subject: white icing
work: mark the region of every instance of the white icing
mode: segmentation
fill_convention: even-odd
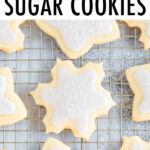
[[[141,145],[139,144],[134,144],[131,146],[131,150],[148,150],[146,149]]]
[[[4,98],[4,94],[6,86],[6,81],[5,76],[0,75],[0,115],[7,115],[11,114],[15,112],[15,105],[9,100],[5,97]]]
[[[63,150],[60,148],[51,148],[48,150]]]
[[[102,20],[96,20],[98,21],[92,20],[89,21],[87,20],[82,21],[76,20],[77,21],[69,20],[70,21],[66,20],[57,21],[51,20],[45,20],[46,23],[53,26],[54,27],[58,29],[62,36],[65,44],[70,50],[75,51],[79,51],[90,39],[96,35],[104,35],[109,33],[112,32],[112,26],[110,21]]]
[[[10,44],[14,42],[16,42],[17,39],[15,34],[12,30],[10,26],[10,21],[8,20],[0,20],[0,41],[5,43]]]
[[[55,125],[59,125],[63,122],[68,121],[66,120],[71,120],[75,121],[75,125],[77,129],[80,134],[85,134],[88,129],[89,117],[89,113],[96,110],[96,108],[104,108],[108,107],[108,100],[107,96],[100,92],[96,90],[95,85],[95,83],[97,79],[97,73],[93,70],[84,72],[80,75],[77,75],[67,71],[65,68],[60,68],[58,71],[58,79],[57,86],[56,88],[52,88],[50,87],[42,89],[40,95],[41,93],[42,101],[46,104],[51,105],[54,110],[52,117],[52,123]]]
[[[140,85],[142,89],[143,97],[143,99],[139,107],[140,112],[143,114],[150,113],[150,72],[149,72],[145,70],[138,70],[137,72],[136,70],[134,77],[135,75],[135,78]]]

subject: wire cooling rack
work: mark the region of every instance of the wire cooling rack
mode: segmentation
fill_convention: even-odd
[[[140,30],[135,28],[130,28],[124,23],[118,22],[121,34],[121,38],[118,40],[111,43],[104,44],[100,46],[98,45],[93,46],[89,52],[79,59],[73,61],[76,66],[81,66],[89,62],[95,62],[93,63],[103,62],[106,77],[103,82],[103,87],[111,92],[114,100],[118,105],[112,109],[107,116],[100,117],[96,119],[97,130],[92,135],[89,141],[87,141],[74,137],[70,130],[65,130],[61,133],[57,135],[55,134],[50,134],[46,135],[44,126],[42,122],[42,119],[45,113],[45,109],[36,105],[33,99],[29,94],[30,91],[36,88],[38,82],[48,82],[51,80],[50,71],[55,63],[57,57],[63,59],[68,59],[60,50],[54,39],[53,39],[40,30],[33,21],[28,21],[20,27],[26,36],[25,43],[25,50],[11,54],[6,54],[0,50],[0,66],[9,66],[13,72],[16,92],[19,94],[26,106],[28,111],[28,116],[25,120],[13,125],[4,127],[0,127],[0,148],[6,147],[9,150],[40,150],[46,139],[50,136],[54,137],[62,141],[66,144],[71,147],[72,150],[119,150],[122,143],[122,136],[129,136],[138,135],[144,140],[149,140],[150,134],[150,123],[148,122],[134,123],[131,119],[131,117],[133,94],[130,89],[125,76],[124,70],[132,66],[143,64],[150,62],[150,55],[149,51],[144,51],[142,44],[138,40],[140,34]]]

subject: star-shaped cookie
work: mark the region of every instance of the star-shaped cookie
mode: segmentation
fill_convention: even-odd
[[[129,82],[129,84],[131,88],[135,95],[134,98],[133,104],[132,117],[134,121],[143,121],[150,120],[150,64],[146,64],[144,65],[132,67],[126,70],[126,76]]]
[[[94,119],[99,116],[106,115],[108,112],[115,104],[112,100],[109,92],[102,88],[100,84],[104,78],[104,74],[102,64],[89,63],[84,66],[80,68],[76,68],[71,61],[62,61],[59,59],[57,59],[57,63],[51,71],[52,81],[49,83],[40,83],[35,91],[31,92],[31,94],[34,98],[36,103],[45,107],[47,112],[43,120],[46,127],[46,133],[53,132],[57,133],[61,132],[64,128],[71,129],[75,136],[78,137],[88,139],[92,133],[95,129]]]
[[[71,150],[69,147],[60,141],[57,140],[51,137],[49,138],[48,138],[46,142],[44,144],[42,148],[42,150]]]
[[[3,126],[12,124],[17,122],[23,119],[27,116],[27,112],[25,107],[21,100],[15,92],[14,94],[13,78],[12,74],[9,68],[2,67],[4,68],[0,68],[0,126]]]
[[[123,142],[122,146],[120,150],[149,150],[150,148],[150,142],[145,142],[141,140],[138,136],[135,136],[131,137],[125,137],[123,138]]]
[[[83,20],[74,20],[76,21],[70,20],[60,20],[62,21],[54,20],[36,20],[37,25],[45,32],[49,35],[55,38],[58,44],[64,53],[69,57],[73,59],[75,59],[85,54],[91,48],[93,44],[101,44],[116,40],[120,37],[120,33],[116,21],[108,20],[89,20],[91,21]]]
[[[20,50],[24,49],[24,38],[25,38],[23,33],[22,32],[19,28],[19,26],[25,21],[23,20],[0,20],[0,48],[1,49],[6,52],[9,53],[10,53]]]
[[[141,32],[141,37],[140,35],[139,41],[141,41],[143,43],[145,51],[146,50],[150,48],[150,20],[121,20],[128,24],[129,27],[136,27],[140,28]]]

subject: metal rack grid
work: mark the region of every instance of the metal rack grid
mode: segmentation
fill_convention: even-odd
[[[36,88],[38,82],[48,82],[51,80],[50,75],[50,71],[54,64],[57,57],[64,59],[68,59],[60,50],[54,39],[51,38],[40,30],[33,21],[28,21],[22,25],[21,29],[26,34],[25,45],[25,50],[11,54],[6,54],[0,50],[0,66],[9,66],[13,72],[15,83],[16,92],[19,94],[26,106],[28,111],[28,116],[25,120],[13,125],[4,127],[0,127],[0,149],[5,147],[9,150],[40,150],[47,137],[52,136],[62,141],[74,150],[119,150],[121,145],[122,137],[127,136],[138,135],[144,140],[149,140],[150,134],[150,122],[133,123],[131,119],[132,104],[133,94],[130,89],[124,73],[124,70],[132,66],[150,62],[150,55],[149,51],[145,52],[142,45],[138,40],[140,34],[140,30],[135,28],[130,28],[124,23],[118,21],[121,34],[121,38],[119,40],[99,46],[100,45],[94,45],[89,52],[82,57],[76,60],[72,60],[76,66],[81,66],[88,62],[103,62],[106,77],[103,82],[103,87],[111,91],[113,99],[118,105],[112,109],[107,116],[100,117],[96,119],[97,130],[92,135],[89,141],[87,141],[74,137],[70,130],[65,130],[61,133],[57,135],[55,134],[51,134],[45,135],[45,129],[42,120],[45,113],[45,109],[36,105],[33,99],[29,94],[30,91]]]

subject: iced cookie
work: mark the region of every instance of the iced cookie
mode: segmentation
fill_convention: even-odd
[[[9,68],[0,68],[0,126],[9,125],[17,122],[25,118],[27,114],[26,108],[25,107],[21,100],[15,92],[14,94],[13,78],[12,74]]]
[[[10,20],[12,21],[6,20],[1,20],[0,23],[0,49],[1,49],[6,52],[9,53],[10,53],[20,50],[24,49],[24,35],[20,29],[19,30],[19,25],[20,25],[25,21],[23,20]]]
[[[127,138],[129,137],[124,137],[123,139],[123,143],[121,149],[119,150],[150,150],[150,142],[145,142],[141,140],[138,136],[134,136],[132,137],[131,137]]]
[[[116,104],[112,100],[109,92],[102,88],[100,84],[104,78],[104,74],[102,64],[97,64],[89,63],[84,66],[80,68],[76,68],[71,61],[62,61],[59,59],[57,59],[57,62],[51,72],[52,80],[50,83],[40,83],[35,91],[31,92],[31,94],[34,98],[36,103],[45,107],[47,112],[43,120],[46,127],[46,133],[52,132],[56,133],[60,133],[63,129],[67,128],[72,130],[75,136],[78,137],[88,139],[91,134],[95,129],[94,119],[99,116],[106,115],[110,108]]]
[[[143,44],[144,45],[144,49],[147,50],[149,47],[150,49],[150,20],[141,20],[143,21],[137,20],[122,20],[125,22],[130,26],[128,27],[136,27],[140,28],[141,32],[141,35],[139,39]]]
[[[45,32],[51,36],[55,38],[58,44],[64,53],[69,57],[73,59],[75,59],[85,54],[91,48],[93,44],[101,44],[109,42],[118,39],[120,36],[119,30],[116,21],[104,20],[96,20],[98,21],[90,20],[91,21],[83,20],[82,21],[76,20],[77,21],[69,20],[63,20],[59,21],[53,20],[36,20],[37,25]]]
[[[60,141],[57,140],[53,138],[48,138],[46,142],[44,144],[42,148],[42,150],[71,150],[69,147]]]
[[[126,70],[126,75],[129,82],[129,84],[135,95],[134,98],[133,104],[132,117],[134,121],[143,121],[150,120],[150,64],[146,64],[144,65],[132,67]]]

